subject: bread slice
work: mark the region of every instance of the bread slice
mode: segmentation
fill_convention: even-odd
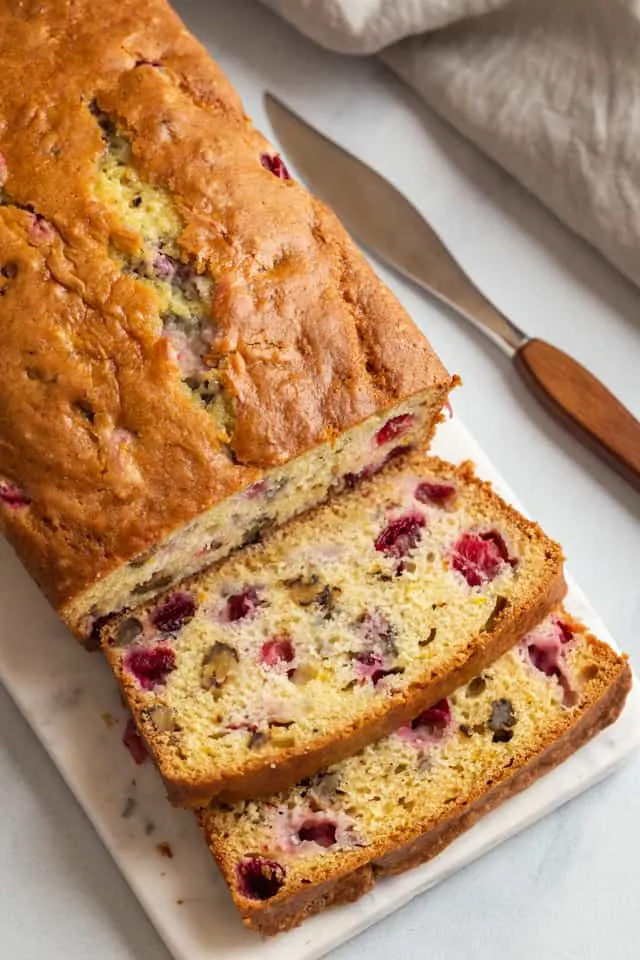
[[[333,435],[286,463],[268,467],[260,472],[242,470],[238,465],[231,467],[240,482],[240,474],[244,474],[245,483],[164,539],[152,544],[95,584],[67,609],[59,612],[89,648],[96,648],[101,628],[118,612],[150,600],[167,590],[168,586],[212,565],[243,546],[259,542],[266,532],[309,510],[363,478],[372,476],[388,462],[415,448],[428,446],[440,421],[448,389],[458,381],[448,379],[446,387],[440,385],[432,391],[423,391],[373,415],[337,436]],[[2,520],[0,488],[0,525]]]
[[[102,643],[139,728],[177,805],[201,806],[218,794],[232,800],[268,795],[362,749],[457,688],[506,651],[559,601],[565,591],[560,548],[495,494],[488,485],[474,478],[470,464],[458,468],[416,453],[272,535],[267,542],[248,549],[190,581],[154,605],[142,607],[105,630]]]
[[[617,718],[631,684],[629,664],[563,612],[551,617],[493,665],[440,703],[386,738],[319,775],[267,800],[213,805],[199,814],[200,823],[245,924],[266,936],[287,930],[330,905],[353,901],[369,890],[378,878],[397,873],[430,859],[499,803],[525,788]]]

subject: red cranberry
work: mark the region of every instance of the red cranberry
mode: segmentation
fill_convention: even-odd
[[[556,645],[541,645],[533,643],[527,646],[528,653],[533,666],[547,676],[559,675],[559,663],[558,661],[559,651]]]
[[[361,481],[371,478],[381,468],[382,464],[373,465],[372,464],[367,466],[357,473],[353,473],[351,472],[344,475],[343,480],[347,489],[354,489]]]
[[[422,729],[432,735],[440,735],[451,721],[451,712],[450,705],[447,699],[442,699],[430,708],[424,711],[411,721],[411,730]]]
[[[293,645],[289,637],[285,636],[279,636],[265,642],[262,646],[260,656],[260,661],[263,665],[272,667],[284,663],[291,663],[295,657],[295,653]]]
[[[552,621],[553,632],[544,631],[540,633],[533,631],[525,637],[522,643],[531,664],[547,677],[555,677],[563,690],[563,701],[566,706],[573,706],[579,698],[577,692],[573,687],[570,676],[567,672],[564,663],[564,645],[573,638],[573,632],[569,626],[559,619]]]
[[[0,501],[12,509],[19,509],[26,506],[31,502],[29,498],[20,487],[13,483],[8,481],[2,481],[0,484]]]
[[[408,741],[421,748],[440,741],[444,739],[448,727],[451,722],[451,712],[448,700],[443,699],[430,708],[424,711],[407,724],[400,727],[397,732],[401,739]]]
[[[277,894],[284,884],[286,873],[282,865],[274,861],[258,856],[249,856],[239,862],[236,869],[238,885],[242,895],[251,899],[263,901],[270,899]]]
[[[227,598],[227,618],[229,622],[233,622],[253,616],[256,612],[260,604],[260,600],[257,592],[254,587],[250,587],[245,590],[237,594],[232,595]]]
[[[560,629],[562,636],[561,642],[564,643],[570,642],[573,639],[574,635],[573,629],[564,621],[560,619],[556,619],[556,626]]]
[[[503,537],[497,530],[491,530],[480,535],[485,542],[490,542],[494,544],[502,560],[512,566],[517,565],[517,561],[509,557],[508,549]]]
[[[388,452],[378,469],[380,469],[388,463],[393,460],[413,450],[415,445],[409,444],[400,445],[393,448]]]
[[[227,729],[232,731],[243,730],[253,733],[257,732],[257,725],[246,722],[239,723],[228,724]]]
[[[140,765],[147,759],[148,751],[142,738],[138,732],[133,719],[129,718],[122,739],[123,744],[127,747],[136,764]]]
[[[242,496],[246,499],[252,500],[265,495],[267,492],[269,484],[267,480],[264,479],[251,485],[243,491]]]
[[[396,416],[387,421],[377,433],[375,438],[376,442],[379,446],[386,444],[405,434],[411,427],[415,420],[415,415],[407,413]]]
[[[273,155],[263,153],[260,158],[261,165],[268,170],[278,178],[284,180],[290,180],[291,177],[285,164],[281,157],[277,154]]]
[[[133,674],[144,689],[151,690],[158,684],[165,682],[167,675],[176,668],[175,653],[171,648],[163,646],[157,646],[152,648],[146,648],[140,647],[131,649],[127,654],[124,662],[125,668]]]
[[[423,515],[418,513],[410,513],[391,521],[382,531],[375,540],[375,549],[389,557],[401,558],[405,556],[417,545],[421,538],[421,529],[425,524],[425,519]]]
[[[381,461],[370,464],[357,473],[346,473],[343,478],[345,486],[349,489],[353,489],[363,480],[369,479],[379,472],[386,464],[402,455],[406,454],[414,449],[413,445],[408,444],[393,447],[385,456]]]
[[[507,546],[503,538],[496,530],[480,534],[472,533],[464,533],[453,547],[452,560],[453,567],[462,574],[470,586],[478,586],[495,578],[499,573],[505,563],[515,566],[518,561],[509,557]]]
[[[304,822],[298,832],[299,841],[309,841],[314,842],[322,847],[327,848],[336,843],[336,825],[328,820],[315,820],[311,819]]]
[[[456,490],[453,484],[424,481],[419,484],[416,489],[414,495],[417,500],[425,504],[430,503],[441,506],[447,503],[456,494]]]
[[[374,687],[385,677],[391,672],[384,669],[384,662],[381,656],[371,651],[364,651],[355,654],[354,659],[358,665],[358,672],[362,678],[371,680]]]
[[[382,659],[379,655],[369,651],[365,651],[355,654],[354,658],[357,662],[366,667],[372,667],[376,668],[382,666]]]
[[[164,633],[175,633],[193,618],[196,608],[195,600],[190,594],[183,592],[175,592],[154,611],[151,616],[151,622],[155,628]]]
[[[547,676],[560,676],[562,672],[561,661],[564,655],[563,646],[572,639],[573,633],[566,623],[557,618],[551,622],[552,631],[545,630],[540,632],[532,631],[525,637],[523,643],[533,666]]]

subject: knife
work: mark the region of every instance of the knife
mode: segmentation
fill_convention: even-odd
[[[333,208],[356,238],[375,255],[402,275],[417,284],[482,330],[511,357],[517,370],[542,404],[635,487],[640,491],[640,423],[597,378],[566,353],[541,339],[530,337],[505,316],[477,289],[433,229],[398,189],[371,168],[320,133],[273,95],[267,92],[265,99],[267,114],[278,139],[304,179],[315,192]]]

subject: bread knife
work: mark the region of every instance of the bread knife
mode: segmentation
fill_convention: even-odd
[[[370,167],[319,132],[272,94],[265,94],[266,111],[276,135],[286,153],[311,189],[327,202],[362,245],[404,277],[408,278],[483,331],[511,357],[515,366],[538,400],[585,444],[591,448],[640,491],[640,423],[595,376],[567,354],[546,341],[529,336],[499,311],[475,286],[426,220],[397,188]]]

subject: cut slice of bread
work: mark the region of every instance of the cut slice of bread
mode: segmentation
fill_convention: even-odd
[[[197,816],[245,924],[267,936],[283,931],[331,905],[352,901],[370,889],[377,879],[416,866],[434,856],[499,803],[522,790],[617,718],[631,684],[631,672],[626,660],[586,632],[585,628],[561,611],[530,632],[518,646],[440,703],[361,753],[267,800],[212,805]]]
[[[385,471],[204,574],[184,582],[181,588],[115,622],[103,634],[103,647],[175,804],[200,807],[217,795],[229,800],[268,795],[362,749],[454,690],[500,656],[553,608],[565,593],[561,549],[475,477],[469,464],[458,468],[416,453],[388,466]]]
[[[331,494],[351,486],[361,477],[373,476],[387,462],[418,446],[426,446],[431,440],[445,397],[444,392],[437,401],[429,395],[419,394],[386,411],[381,411],[346,432],[312,448],[287,463],[273,466],[258,475],[252,470],[254,482],[226,496],[216,504],[132,558],[92,585],[63,615],[68,622],[78,621],[86,645],[93,648],[98,642],[100,629],[117,611],[151,601],[171,585],[212,565],[243,546],[259,542],[266,532],[319,505]],[[0,524],[2,516],[0,496]]]

